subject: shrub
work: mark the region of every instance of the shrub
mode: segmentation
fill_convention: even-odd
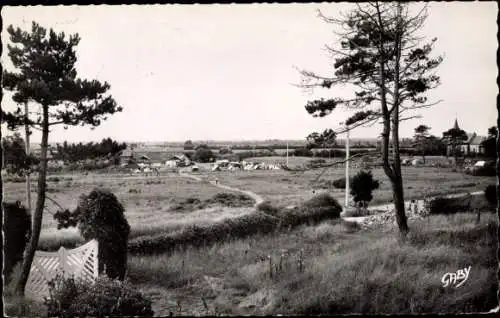
[[[53,216],[58,222],[58,228],[78,225],[80,233],[85,240],[97,239],[99,246],[99,272],[104,272],[111,278],[116,278],[123,280],[125,276],[127,260],[127,244],[130,227],[124,215],[124,208],[113,193],[108,190],[102,188],[91,191],[89,195],[81,195],[79,201],[78,206],[74,212],[64,211],[59,211]]]
[[[438,197],[430,199],[428,203],[427,209],[429,214],[453,214],[459,212],[466,212],[471,210],[471,196],[465,196],[467,197],[450,198],[442,197]]]
[[[298,209],[304,213],[309,215],[313,221],[319,221],[325,218],[339,218],[342,211],[342,207],[335,198],[330,195],[326,193],[322,193],[317,195],[300,205]]]
[[[371,171],[367,171],[361,170],[354,176],[352,182],[351,186],[350,193],[353,197],[354,202],[359,203],[357,204],[366,208],[368,204],[373,198],[372,191],[379,187],[379,182],[373,179]]]
[[[235,207],[253,206],[254,200],[250,197],[243,194],[225,193],[217,193],[210,199],[206,200],[206,204],[221,204],[225,206]]]
[[[309,200],[292,209],[282,209],[279,213],[281,227],[285,227],[292,228],[306,223],[313,224],[329,219],[335,219],[340,218],[340,214],[342,211],[342,206],[331,195],[324,193],[315,196]]]
[[[20,200],[14,203],[2,202],[2,207],[4,219],[3,219],[4,247],[4,258],[3,271],[5,283],[9,282],[12,271],[16,264],[22,261],[25,247],[31,231],[31,219],[25,207],[21,206]]]
[[[488,185],[484,191],[485,197],[490,204],[495,205],[497,204],[497,193],[496,185]]]
[[[83,280],[72,278],[65,278],[59,274],[54,279],[49,282],[49,288],[50,298],[45,299],[44,303],[47,308],[47,313],[49,317],[94,317],[117,316],[153,316],[152,301],[145,297],[127,282],[121,282],[117,280],[112,280],[106,277],[99,277],[95,283],[84,282]]]
[[[215,156],[213,152],[208,148],[203,147],[199,147],[195,152],[193,158],[193,160],[198,162],[205,163],[210,162]]]

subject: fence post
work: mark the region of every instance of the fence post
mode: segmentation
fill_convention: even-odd
[[[58,252],[59,264],[60,269],[62,269],[63,273],[63,277],[66,277],[66,273],[70,272],[70,271],[66,263],[66,250],[65,248],[61,246]]]
[[[95,280],[98,278],[99,274],[99,246],[98,241],[94,239],[95,251],[93,263],[94,265],[94,275]]]

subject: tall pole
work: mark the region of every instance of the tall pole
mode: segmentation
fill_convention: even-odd
[[[346,183],[345,194],[345,207],[346,211],[349,205],[349,128],[347,128],[346,148],[346,164],[345,166],[346,170],[345,172],[346,178],[345,185]]]
[[[30,139],[29,134],[30,134],[28,122],[29,115],[28,110],[28,104],[29,103],[25,102],[25,130],[26,152],[26,156],[29,157],[30,155]],[[26,174],[26,198],[27,208],[29,215],[31,212],[31,200],[30,179],[30,174],[29,169]]]
[[[288,166],[289,161],[288,160],[288,156],[289,144],[287,139],[286,157],[286,165]]]

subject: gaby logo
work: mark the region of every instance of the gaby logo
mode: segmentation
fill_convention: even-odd
[[[447,273],[442,277],[441,282],[443,283],[443,287],[451,286],[456,284],[455,288],[457,288],[464,284],[470,274],[471,266],[467,267],[469,268],[460,269],[455,273]]]

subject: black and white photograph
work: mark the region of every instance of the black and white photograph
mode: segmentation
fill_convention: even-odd
[[[497,43],[497,2],[362,2],[64,5],[10,5],[1,7],[2,75],[1,124],[2,170],[2,276],[4,317],[198,316],[370,315],[499,313],[498,204],[499,135]]]

